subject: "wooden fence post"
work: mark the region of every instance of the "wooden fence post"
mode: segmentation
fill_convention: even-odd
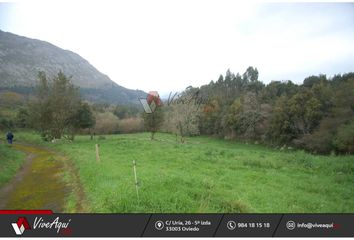
[[[97,144],[95,145],[96,149],[96,160],[97,162],[101,162],[99,152],[99,144]]]
[[[138,185],[137,175],[136,170],[136,162],[137,161],[133,160],[133,171],[134,169],[135,182],[136,192],[138,200],[139,201]]]

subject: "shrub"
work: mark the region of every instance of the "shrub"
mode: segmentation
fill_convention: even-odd
[[[339,123],[337,119],[333,117],[329,117],[322,120],[318,128],[311,135],[309,134],[305,135],[300,139],[296,141],[294,141],[295,145],[299,148],[303,148],[314,153],[327,154],[334,150],[333,141],[334,137],[336,133],[337,127]]]
[[[335,144],[334,145],[339,152],[347,153],[352,154],[350,153],[354,153],[354,121],[353,121],[348,124],[344,124],[339,127],[335,138],[333,142]]]
[[[111,134],[118,133],[119,129],[119,119],[113,113],[109,112],[106,112],[102,113],[97,113],[95,117],[96,119],[96,124],[94,129],[94,133],[97,134]]]
[[[137,117],[135,118],[129,118],[123,119],[119,121],[119,132],[122,133],[133,133],[140,132],[144,130],[144,124],[142,119]]]
[[[14,128],[14,124],[12,120],[10,119],[5,118],[0,116],[0,130],[2,130],[6,131],[10,129]]]

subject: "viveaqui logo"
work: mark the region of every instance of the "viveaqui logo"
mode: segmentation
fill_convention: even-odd
[[[71,234],[71,230],[69,227],[69,225],[71,221],[71,218],[64,222],[62,220],[61,222],[59,217],[57,217],[53,220],[47,221],[42,218],[44,217],[36,217],[32,226],[32,229],[31,227],[29,223],[25,217],[20,217],[16,223],[12,223],[12,226],[17,236],[18,235],[22,235],[26,229],[27,230],[31,229],[33,230],[46,229],[52,229],[58,234],[66,235],[70,235]]]
[[[41,216],[40,218],[36,217],[34,221],[33,229],[54,229],[59,233],[61,229],[65,229],[68,228],[71,221],[71,219],[70,219],[66,222],[64,222],[60,221],[59,217],[57,217],[52,221],[45,221]]]
[[[16,234],[17,235],[21,235],[23,234],[25,230],[27,230],[31,229],[29,224],[26,218],[24,217],[19,217],[16,223],[12,223],[12,226]]]
[[[159,95],[157,91],[150,91],[147,96],[147,98],[140,98],[139,100],[142,105],[144,109],[145,113],[151,114],[152,113],[156,110],[157,107],[162,105],[162,102]]]

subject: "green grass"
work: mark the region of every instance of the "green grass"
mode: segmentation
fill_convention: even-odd
[[[87,197],[90,212],[109,212],[124,213],[128,212],[199,213],[253,212],[260,213],[315,213],[354,212],[354,156],[329,156],[313,155],[300,151],[281,151],[258,145],[246,144],[207,137],[190,137],[185,144],[176,143],[173,134],[156,134],[156,141],[151,141],[147,133],[122,135],[106,135],[106,139],[90,141],[88,136],[78,136],[73,143],[63,142],[46,144],[69,156],[77,169]],[[137,160],[137,173],[139,184],[139,200],[137,199],[132,164],[133,160]],[[28,134],[17,134],[19,139],[40,143],[39,136]],[[97,163],[95,157],[95,142],[100,143],[101,163]]]
[[[20,167],[23,162],[25,156],[26,155],[16,150],[11,146],[0,141],[0,187],[1,187],[6,183],[11,180],[11,179],[15,174]]]

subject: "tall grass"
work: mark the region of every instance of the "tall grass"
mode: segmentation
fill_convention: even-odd
[[[328,156],[312,155],[302,151],[280,151],[257,145],[247,144],[205,137],[188,138],[185,144],[175,142],[175,136],[168,134],[156,134],[156,141],[151,141],[148,132],[138,134],[106,135],[105,138],[89,140],[89,136],[80,136],[72,143],[60,142],[48,145],[69,156],[74,165],[78,170],[90,207],[90,212],[159,212],[170,213],[181,212],[185,213],[244,212],[271,213],[285,212],[306,213],[354,212],[354,156]],[[137,200],[132,163],[135,159],[137,163],[140,202]],[[101,163],[95,161],[95,143],[100,143]],[[32,141],[39,141],[34,134],[22,134],[21,138]]]
[[[5,143],[0,141],[0,187],[1,187],[6,183],[11,180],[11,179],[15,174],[20,167],[23,162],[24,158],[24,154],[14,149],[13,146],[6,144]]]

